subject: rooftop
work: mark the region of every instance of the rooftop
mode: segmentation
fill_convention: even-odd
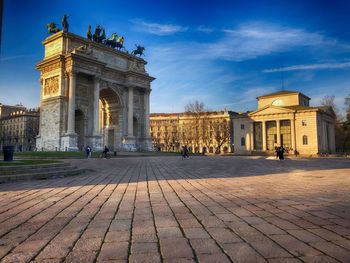
[[[298,91],[280,90],[282,91],[279,91],[263,95],[257,97],[257,99],[266,97],[270,97],[282,95],[295,94],[301,94],[307,98],[310,99],[309,97],[302,93]]]

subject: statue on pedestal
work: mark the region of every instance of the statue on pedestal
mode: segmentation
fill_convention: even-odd
[[[68,32],[69,25],[67,20],[68,16],[69,15],[64,14],[62,20],[62,27],[64,32]]]
[[[91,26],[92,25],[88,25],[87,38],[90,40],[92,40]]]

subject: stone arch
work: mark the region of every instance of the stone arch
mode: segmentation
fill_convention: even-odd
[[[102,137],[102,141],[103,145],[107,145],[110,150],[116,150],[119,146],[121,142],[121,138],[122,130],[123,129],[121,120],[122,118],[123,103],[120,96],[116,90],[110,86],[106,86],[100,90],[99,101],[99,119],[100,121],[99,126]]]
[[[84,112],[80,109],[78,107],[75,111],[75,131],[77,135],[77,146],[79,150],[83,150],[85,145],[85,134],[86,120]]]

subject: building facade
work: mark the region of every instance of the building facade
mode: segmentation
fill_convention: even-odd
[[[237,113],[229,111],[217,111],[215,112],[189,113],[152,113],[150,116],[150,130],[153,148],[156,150],[171,152],[176,152],[180,151],[182,147],[186,145],[191,152],[200,153],[225,153],[232,152],[233,132],[232,127],[232,119]]]
[[[335,152],[335,115],[331,107],[310,107],[309,103],[310,98],[300,92],[290,91],[282,91],[258,97],[258,109],[252,112],[243,113],[235,116],[233,121],[234,137],[234,151],[236,154],[269,153],[273,153],[278,146],[283,146],[288,153],[307,155],[312,155]]]
[[[112,150],[117,150],[121,149],[130,151],[151,149],[151,141],[149,133],[149,111],[150,83],[154,80],[145,70],[146,61],[133,55],[67,32],[60,31],[44,40],[45,56],[43,60],[37,64],[37,68],[40,72],[41,88],[41,95],[40,106],[41,110],[40,125],[40,130],[37,140],[37,148],[45,150],[74,151],[81,150],[88,145],[95,150],[101,150],[105,144]]]
[[[21,110],[14,111],[4,116],[0,120],[0,147],[8,145],[11,145],[15,147],[15,151],[31,151],[35,150],[36,141],[36,137],[38,133],[39,129],[39,116],[40,114],[38,109],[33,109],[27,110],[20,106]],[[8,105],[7,110],[16,108],[16,106],[12,107]],[[1,112],[4,114],[4,111]]]

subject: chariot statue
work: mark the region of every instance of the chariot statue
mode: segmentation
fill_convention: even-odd
[[[68,32],[69,25],[68,22],[67,17],[68,19],[68,15],[64,14],[62,20],[62,27],[64,32]]]
[[[144,56],[145,47],[144,49],[144,47],[139,45],[135,45],[136,47],[136,49],[131,52],[131,54],[137,56],[135,55],[139,55],[139,57]]]
[[[102,29],[100,25],[98,25],[95,29],[95,31],[93,35],[93,41],[97,42],[98,43],[102,43],[105,38],[106,38],[105,30],[103,27]],[[101,33],[102,31],[102,35]]]
[[[53,34],[59,32],[60,30],[57,26],[57,24],[53,22],[52,22],[48,24],[47,25],[48,33],[52,34],[53,32]]]
[[[106,39],[105,44],[105,45],[110,47],[115,48],[117,44],[117,39],[118,37],[116,33],[113,33],[110,38]]]
[[[124,37],[123,36],[119,36],[116,42],[116,47],[118,50],[125,49],[125,47],[123,45],[124,41]]]

